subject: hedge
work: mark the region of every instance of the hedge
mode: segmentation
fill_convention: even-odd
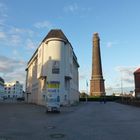
[[[99,97],[98,95],[98,97],[96,96],[94,97],[87,97],[87,99],[85,98],[80,98],[80,101],[87,101],[85,100],[90,101],[95,101],[99,102],[99,101],[103,100],[103,97]],[[115,101],[121,99],[121,97],[111,96],[106,96],[104,97],[106,101]]]

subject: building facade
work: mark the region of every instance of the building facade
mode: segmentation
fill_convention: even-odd
[[[100,46],[100,39],[98,33],[94,33],[93,40],[92,56],[92,71],[90,83],[90,95],[93,96],[103,96],[105,95],[105,91],[104,82],[102,71],[101,57]]]
[[[134,72],[134,76],[135,88],[135,96],[136,98],[140,98],[140,68],[138,69]]]
[[[43,40],[29,61],[27,65],[27,70],[26,68],[27,73],[26,78],[26,100],[30,103],[34,103],[42,105],[46,105],[46,97],[49,92],[57,92],[58,95],[59,93],[60,99],[60,104],[64,105],[65,104],[71,104],[75,102],[79,101],[79,88],[78,69],[79,65],[77,61],[77,58],[74,52],[71,44],[66,37],[62,31],[58,29],[52,29],[48,34]]]
[[[2,99],[4,95],[4,79],[0,77],[0,99]]]
[[[18,82],[20,81],[16,81],[14,82],[6,83],[4,84],[5,94],[4,96],[8,98],[16,98],[23,97],[23,85]]]

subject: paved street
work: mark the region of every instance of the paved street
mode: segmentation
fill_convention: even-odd
[[[80,103],[79,105],[70,107],[63,107],[60,114],[54,113],[45,114],[45,108],[41,106],[25,104],[23,103],[14,103],[16,104],[8,103],[0,103],[0,140],[53,140],[57,139],[62,140],[140,140],[140,108],[109,102],[106,104],[101,104],[97,102],[91,102],[87,103]]]

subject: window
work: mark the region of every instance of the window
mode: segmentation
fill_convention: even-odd
[[[64,98],[65,102],[67,99],[67,95],[65,95]]]
[[[53,61],[52,68],[52,74],[59,74],[60,73],[59,62],[60,61]]]
[[[70,80],[69,79],[65,79],[65,90],[69,90],[70,88]]]

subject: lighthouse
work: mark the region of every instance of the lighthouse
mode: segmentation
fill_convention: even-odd
[[[94,33],[93,37],[93,41],[92,56],[92,71],[90,83],[90,95],[93,96],[104,96],[105,94],[104,79],[103,80],[102,67],[101,59],[100,44],[100,39],[98,33]]]

